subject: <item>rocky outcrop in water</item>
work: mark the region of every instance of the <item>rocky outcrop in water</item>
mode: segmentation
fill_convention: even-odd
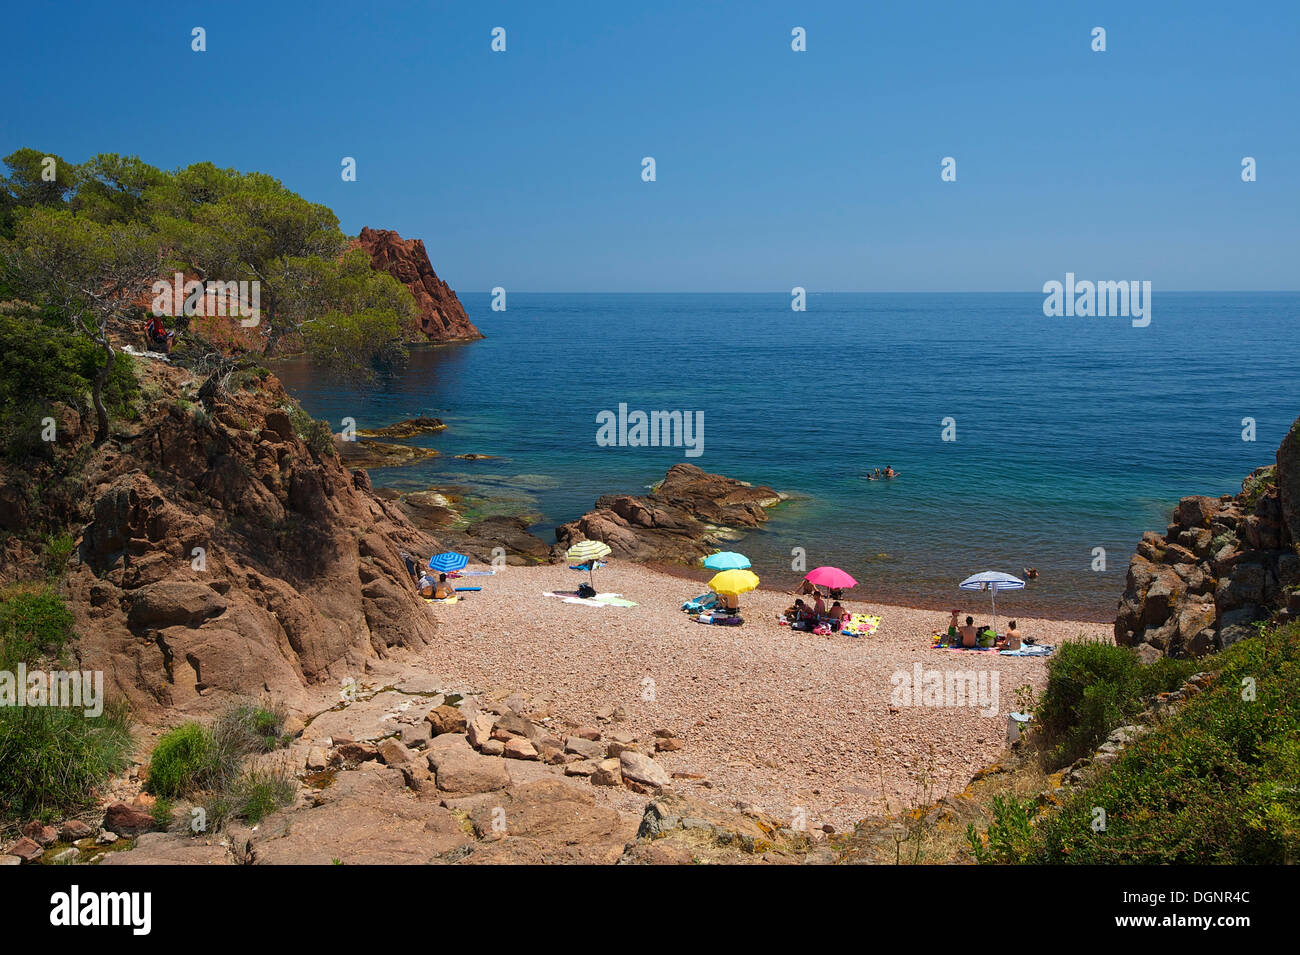
[[[352,243],[370,253],[372,267],[387,272],[407,286],[414,296],[419,310],[419,330],[428,341],[437,342],[478,340],[484,336],[470,321],[454,291],[434,273],[422,239],[403,239],[396,231],[372,229],[366,226]]]
[[[1253,632],[1252,623],[1270,618],[1280,622],[1300,613],[1300,418],[1279,447],[1275,465],[1259,468],[1244,480],[1241,493],[1220,498],[1196,496],[1181,499],[1164,534],[1147,531],[1131,560],[1115,626],[1115,638],[1119,644],[1144,648],[1145,655],[1198,656],[1228,646]]]
[[[766,509],[781,501],[781,495],[774,490],[706,472],[693,465],[682,463],[670,468],[663,482],[648,495],[605,495],[598,499],[594,510],[556,529],[557,550],[561,552],[581,539],[599,540],[608,544],[615,556],[637,560],[690,562],[709,553],[726,541],[738,538],[740,529],[755,528],[767,520]]]

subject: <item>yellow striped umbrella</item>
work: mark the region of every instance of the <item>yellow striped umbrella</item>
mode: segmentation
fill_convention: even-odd
[[[598,559],[606,557],[611,553],[611,549],[606,543],[596,540],[583,540],[572,545],[566,552],[566,558],[576,564],[588,563],[591,584],[594,590],[594,575],[595,563]]]

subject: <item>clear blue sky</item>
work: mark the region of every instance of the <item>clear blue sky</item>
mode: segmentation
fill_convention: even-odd
[[[134,154],[166,169],[202,160],[274,174],[294,190],[334,208],[349,234],[368,224],[423,238],[438,272],[459,290],[632,291],[1037,290],[1050,278],[1149,279],[1156,289],[1300,289],[1300,3],[1146,2],[811,2],[128,3],[86,8],[12,3],[5,14],[0,154],[29,145],[79,161],[100,150]],[[1239,163],[1248,154],[1258,160],[1258,182],[1242,183]],[[943,156],[957,158],[957,183],[939,181]],[[358,182],[340,181],[343,156],[358,159]],[[190,52],[193,26],[207,29],[207,53]],[[1106,27],[1108,52],[1090,50],[1092,27]],[[789,49],[794,26],[807,28],[807,53]],[[641,181],[641,158],[657,160],[658,182]],[[507,28],[507,52],[489,50],[495,26]]]

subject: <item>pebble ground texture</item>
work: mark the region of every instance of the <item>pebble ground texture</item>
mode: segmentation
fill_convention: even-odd
[[[512,567],[462,583],[484,588],[455,604],[427,606],[440,623],[437,642],[423,655],[428,670],[478,690],[513,689],[547,702],[556,718],[577,725],[599,725],[643,735],[664,727],[681,737],[684,748],[656,756],[690,794],[727,808],[746,803],[786,819],[801,811],[810,827],[829,823],[840,831],[867,815],[904,808],[963,789],[973,773],[997,758],[1005,744],[1007,714],[1017,709],[1015,690],[1026,683],[1040,694],[1045,685],[1046,659],[930,650],[930,634],[947,624],[947,614],[849,599],[847,609],[878,614],[883,623],[872,637],[818,636],[778,626],[775,615],[794,598],[764,590],[741,596],[743,627],[700,625],[679,610],[681,603],[708,590],[703,584],[615,561],[596,576],[597,591],[620,593],[639,604],[634,608],[590,607],[543,596],[545,590],[574,590],[585,576],[560,566]],[[983,715],[979,706],[891,706],[895,673],[915,674],[914,663],[939,672],[997,671],[997,715]],[[1000,605],[999,625],[1014,614],[1022,634],[1055,645],[1079,638],[1112,640],[1108,624],[1034,618],[1032,585]],[[992,622],[986,597],[954,595],[954,605],[981,623]],[[608,713],[621,707],[622,721],[608,722]]]

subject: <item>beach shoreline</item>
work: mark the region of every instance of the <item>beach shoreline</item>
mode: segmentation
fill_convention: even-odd
[[[1046,684],[1047,659],[930,649],[930,633],[946,625],[946,613],[849,598],[848,609],[881,616],[880,629],[870,637],[818,636],[779,626],[775,617],[792,599],[777,590],[760,590],[741,596],[742,627],[701,626],[679,610],[681,603],[702,591],[690,578],[616,560],[595,574],[598,592],[624,594],[636,607],[574,605],[543,593],[574,590],[586,576],[561,565],[503,568],[491,577],[467,578],[463,585],[483,587],[454,604],[426,606],[438,624],[438,639],[419,653],[421,665],[472,691],[517,691],[548,708],[559,730],[598,725],[648,739],[659,728],[678,735],[684,748],[656,756],[683,790],[722,807],[753,806],[786,819],[801,810],[812,823],[843,830],[862,818],[913,806],[927,790],[933,798],[962,791],[974,774],[997,759],[1005,747],[1007,714],[1016,709],[1016,689],[1027,684],[1040,695]],[[995,691],[992,706],[898,704],[898,683],[919,672],[982,680]],[[1075,639],[1112,640],[1110,625],[1024,615],[1014,607],[1022,633],[1054,646]],[[983,623],[992,618],[981,594],[956,603]],[[625,794],[602,791],[601,798],[618,806]]]

